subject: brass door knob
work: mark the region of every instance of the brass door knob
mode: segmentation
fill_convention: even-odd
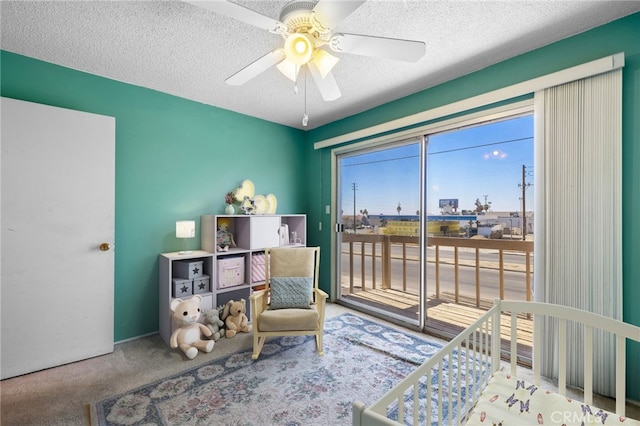
[[[106,251],[110,250],[111,247],[109,243],[103,243],[99,245],[99,249],[102,251]]]

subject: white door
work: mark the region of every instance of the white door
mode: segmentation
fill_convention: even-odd
[[[11,377],[107,353],[113,351],[114,308],[114,254],[115,154],[115,118],[3,98],[1,111],[1,258],[1,379]],[[101,242],[109,244],[109,250],[100,251]]]

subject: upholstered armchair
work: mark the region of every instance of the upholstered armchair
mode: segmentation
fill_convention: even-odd
[[[315,335],[317,354],[323,356],[323,332],[325,305],[328,294],[318,288],[319,257],[320,247],[300,247],[298,248],[273,248],[265,250],[265,288],[250,295],[253,326],[253,359],[257,359],[267,338],[276,336]]]

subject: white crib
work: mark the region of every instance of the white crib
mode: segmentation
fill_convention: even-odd
[[[625,416],[626,339],[640,342],[640,327],[569,307],[544,303],[496,300],[494,306],[475,322],[373,404],[368,406],[359,401],[353,403],[353,425],[395,425],[502,424],[502,418],[517,419],[518,424],[544,424],[576,421],[578,425],[590,415],[589,419],[608,424],[622,422],[626,425],[640,423]],[[615,379],[616,415],[593,407],[593,335],[598,329],[610,332],[615,336],[616,354]],[[532,397],[540,386],[541,376],[540,369],[542,357],[543,318],[556,318],[558,341],[558,370],[557,389],[547,393],[543,388]],[[533,370],[533,385],[526,386],[517,376],[517,331],[519,315],[533,314],[534,339],[532,360]],[[577,350],[584,351],[584,402],[579,402],[566,397],[567,357]],[[511,313],[510,346],[510,372],[500,372],[500,318],[502,312]],[[566,345],[567,321],[583,325],[584,348],[574,348],[570,352]],[[546,412],[534,411],[529,403],[533,399]],[[569,415],[568,403],[575,411]],[[553,408],[555,403],[560,404],[563,408]]]

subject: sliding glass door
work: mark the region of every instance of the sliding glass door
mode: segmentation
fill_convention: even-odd
[[[533,177],[533,115],[529,112],[509,115],[508,111],[498,118],[480,115],[472,120],[458,120],[452,125],[435,128],[419,138],[358,148],[336,148],[334,165],[337,231],[336,236],[336,294],[340,302],[395,321],[412,324],[443,337],[454,336],[483,313],[495,298],[532,300],[533,258],[533,197],[530,188]]]
[[[399,142],[382,147],[351,151],[337,156],[337,209],[338,229],[337,240],[338,299],[345,304],[355,305],[362,309],[404,322],[420,325],[421,311],[423,296],[422,285],[421,226],[423,167],[423,143],[421,138]]]
[[[453,337],[474,321],[492,304],[494,299],[532,300],[533,254],[533,224],[534,198],[531,186],[533,179],[533,115],[527,114],[453,129],[429,135],[426,168],[427,231],[425,295],[427,299],[426,328],[428,332],[446,337]],[[530,336],[522,336],[522,341],[530,341]]]

